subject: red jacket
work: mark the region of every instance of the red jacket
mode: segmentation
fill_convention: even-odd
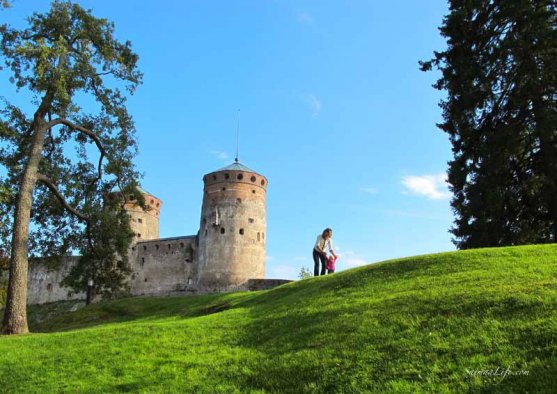
[[[326,259],[326,269],[329,270],[334,271],[335,269],[335,263],[337,259],[337,256],[333,256],[331,257],[327,256]]]

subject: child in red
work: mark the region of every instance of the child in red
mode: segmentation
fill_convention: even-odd
[[[335,263],[338,257],[339,256],[327,256],[326,259],[326,264],[327,274],[331,274],[335,272]]]

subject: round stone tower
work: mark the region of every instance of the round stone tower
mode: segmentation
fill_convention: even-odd
[[[139,192],[143,195],[147,209],[145,210],[138,205],[136,201],[132,200],[133,196],[130,196],[124,207],[130,217],[130,227],[134,234],[133,243],[139,242],[145,240],[159,239],[159,219],[160,209],[162,205],[162,201],[156,197],[138,187]]]
[[[248,279],[262,279],[265,273],[266,227],[266,195],[267,179],[237,161],[233,164],[204,176],[204,188],[199,237],[197,274],[198,288],[202,291],[221,291],[245,285]]]

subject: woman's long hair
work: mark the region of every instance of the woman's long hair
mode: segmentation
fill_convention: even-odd
[[[324,240],[326,236],[329,232],[329,234],[332,233],[332,229],[330,228],[326,228],[322,233],[322,237]]]

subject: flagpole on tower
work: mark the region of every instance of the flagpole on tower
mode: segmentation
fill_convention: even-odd
[[[238,163],[239,161],[239,143],[240,125],[240,111],[238,108],[237,117],[237,145],[235,162]]]

